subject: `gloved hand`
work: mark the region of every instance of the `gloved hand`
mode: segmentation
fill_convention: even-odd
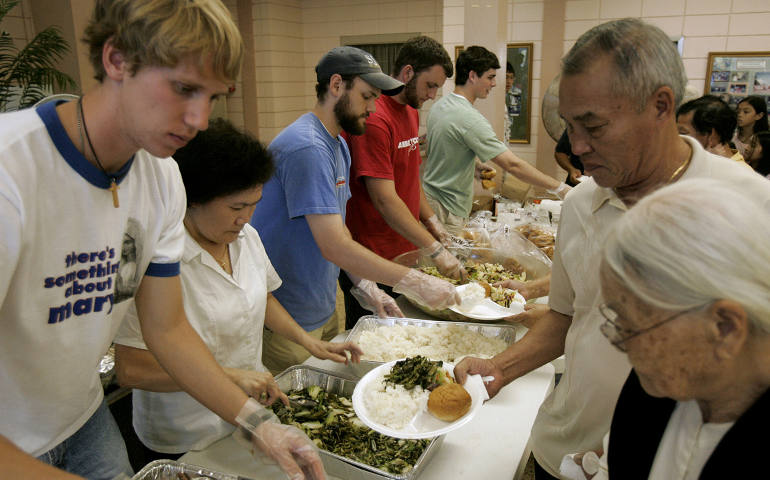
[[[402,317],[404,316],[393,298],[391,297],[378,287],[376,283],[366,279],[352,279],[355,286],[349,291],[358,301],[362,307],[375,313],[381,318],[392,317]]]
[[[397,284],[392,288],[394,292],[403,294],[415,301],[430,308],[439,310],[444,309],[450,306],[460,304],[461,300],[459,295],[456,290],[454,285],[444,280],[423,273],[415,269],[409,269],[406,275],[399,280]]]
[[[496,170],[492,167],[486,164],[477,161],[475,165],[475,178],[480,179],[489,179],[493,178],[496,174]]]
[[[548,192],[557,196],[558,198],[563,200],[568,192],[571,190],[571,187],[566,184],[567,183],[562,182],[557,188],[552,190],[550,189],[547,190]]]
[[[291,480],[324,480],[326,476],[322,462],[318,453],[318,448],[302,431],[295,427],[281,424],[272,412],[259,405],[255,399],[249,397],[236,418],[237,429],[234,433],[234,438],[256,456],[258,451],[275,461]]]
[[[452,246],[452,235],[448,232],[444,226],[438,219],[437,215],[434,214],[423,222],[430,233],[435,238],[439,241],[446,247]]]
[[[467,273],[458,259],[447,250],[439,241],[436,241],[428,247],[420,249],[420,256],[429,258],[443,275],[464,282],[467,278]]]

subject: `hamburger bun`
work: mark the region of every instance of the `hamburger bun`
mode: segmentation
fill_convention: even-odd
[[[489,180],[496,176],[496,171],[494,170],[485,170],[480,173],[480,177],[483,179]]]
[[[472,401],[471,397],[465,389],[460,385],[456,383],[448,383],[435,388],[430,394],[428,400],[428,410],[432,415],[441,420],[448,422],[452,422],[460,418],[468,412],[471,406]]]

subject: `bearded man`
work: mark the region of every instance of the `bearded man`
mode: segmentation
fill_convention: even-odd
[[[381,96],[376,101],[376,111],[366,120],[366,133],[358,136],[343,133],[351,152],[351,197],[347,207],[346,224],[355,240],[384,258],[391,259],[405,252],[419,248],[422,256],[431,257],[441,273],[457,279],[465,273],[459,261],[442,246],[451,238],[427,202],[421,187],[419,170],[421,162],[419,142],[419,110],[425,101],[435,98],[438,90],[453,73],[452,61],[443,46],[428,36],[417,36],[404,43],[397,54],[392,76],[405,84],[404,89],[392,96]],[[352,328],[358,319],[367,312],[359,306],[350,291],[353,285],[345,274],[338,279],[345,298],[346,328]]]
[[[273,293],[302,328],[316,338],[331,339],[337,334],[337,326],[333,318],[335,308],[337,279],[341,269],[345,270],[355,288],[354,293],[365,306],[381,316],[403,316],[392,298],[383,292],[375,282],[393,286],[394,292],[403,293],[433,308],[444,308],[460,301],[450,283],[386,260],[354,240],[345,224],[346,204],[349,198],[350,155],[346,142],[340,135],[343,130],[352,135],[365,133],[367,117],[376,110],[375,102],[381,93],[394,96],[403,90],[403,83],[383,73],[375,59],[365,51],[352,47],[336,47],[325,55],[316,67],[317,78],[315,107],[283,130],[268,147],[276,163],[276,175],[264,185],[263,198],[257,206],[251,222],[260,234],[267,253],[284,284]],[[263,364],[275,374],[308,358],[310,353],[266,329],[263,338]]]

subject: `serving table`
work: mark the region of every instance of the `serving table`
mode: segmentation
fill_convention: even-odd
[[[475,478],[487,480],[510,480],[520,478],[529,457],[528,442],[532,426],[540,404],[553,386],[554,370],[552,364],[547,364],[507,385],[492,399],[488,400],[468,424],[447,434],[443,444],[419,476],[417,480],[441,480]],[[180,458],[182,462],[199,465],[215,471],[237,475],[256,480],[285,480],[285,475],[274,465],[268,465],[250,455],[229,436],[202,450],[189,452]],[[310,357],[305,364],[321,368],[334,373],[357,377],[352,367]],[[402,297],[399,302],[408,318],[431,318],[415,308],[410,308]],[[343,341],[347,333],[341,333],[333,341]]]

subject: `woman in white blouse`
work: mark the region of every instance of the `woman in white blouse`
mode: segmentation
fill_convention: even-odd
[[[288,400],[261,362],[263,326],[301,345],[316,357],[340,362],[359,361],[361,349],[353,343],[331,343],[313,338],[296,323],[271,293],[282,284],[267,256],[258,234],[248,223],[262,194],[262,187],[272,174],[273,166],[270,155],[257,139],[237,130],[227,121],[215,120],[175,155],[185,185],[188,206],[184,220],[186,235],[185,249],[180,267],[185,311],[188,319],[227,374],[248,394],[266,404]],[[234,428],[184,392],[160,366],[144,344],[135,310],[131,309],[116,338],[116,370],[119,384],[133,388],[133,426],[144,447],[147,461],[157,458],[175,458],[189,450],[201,449],[232,432]]]
[[[595,478],[680,480],[742,478],[767,478],[765,437],[770,424],[770,253],[770,216],[763,202],[746,194],[739,186],[715,180],[687,180],[664,188],[646,197],[621,217],[607,242],[600,272],[604,300],[602,332],[614,346],[626,353],[633,368],[620,395],[613,417],[604,465]]]

